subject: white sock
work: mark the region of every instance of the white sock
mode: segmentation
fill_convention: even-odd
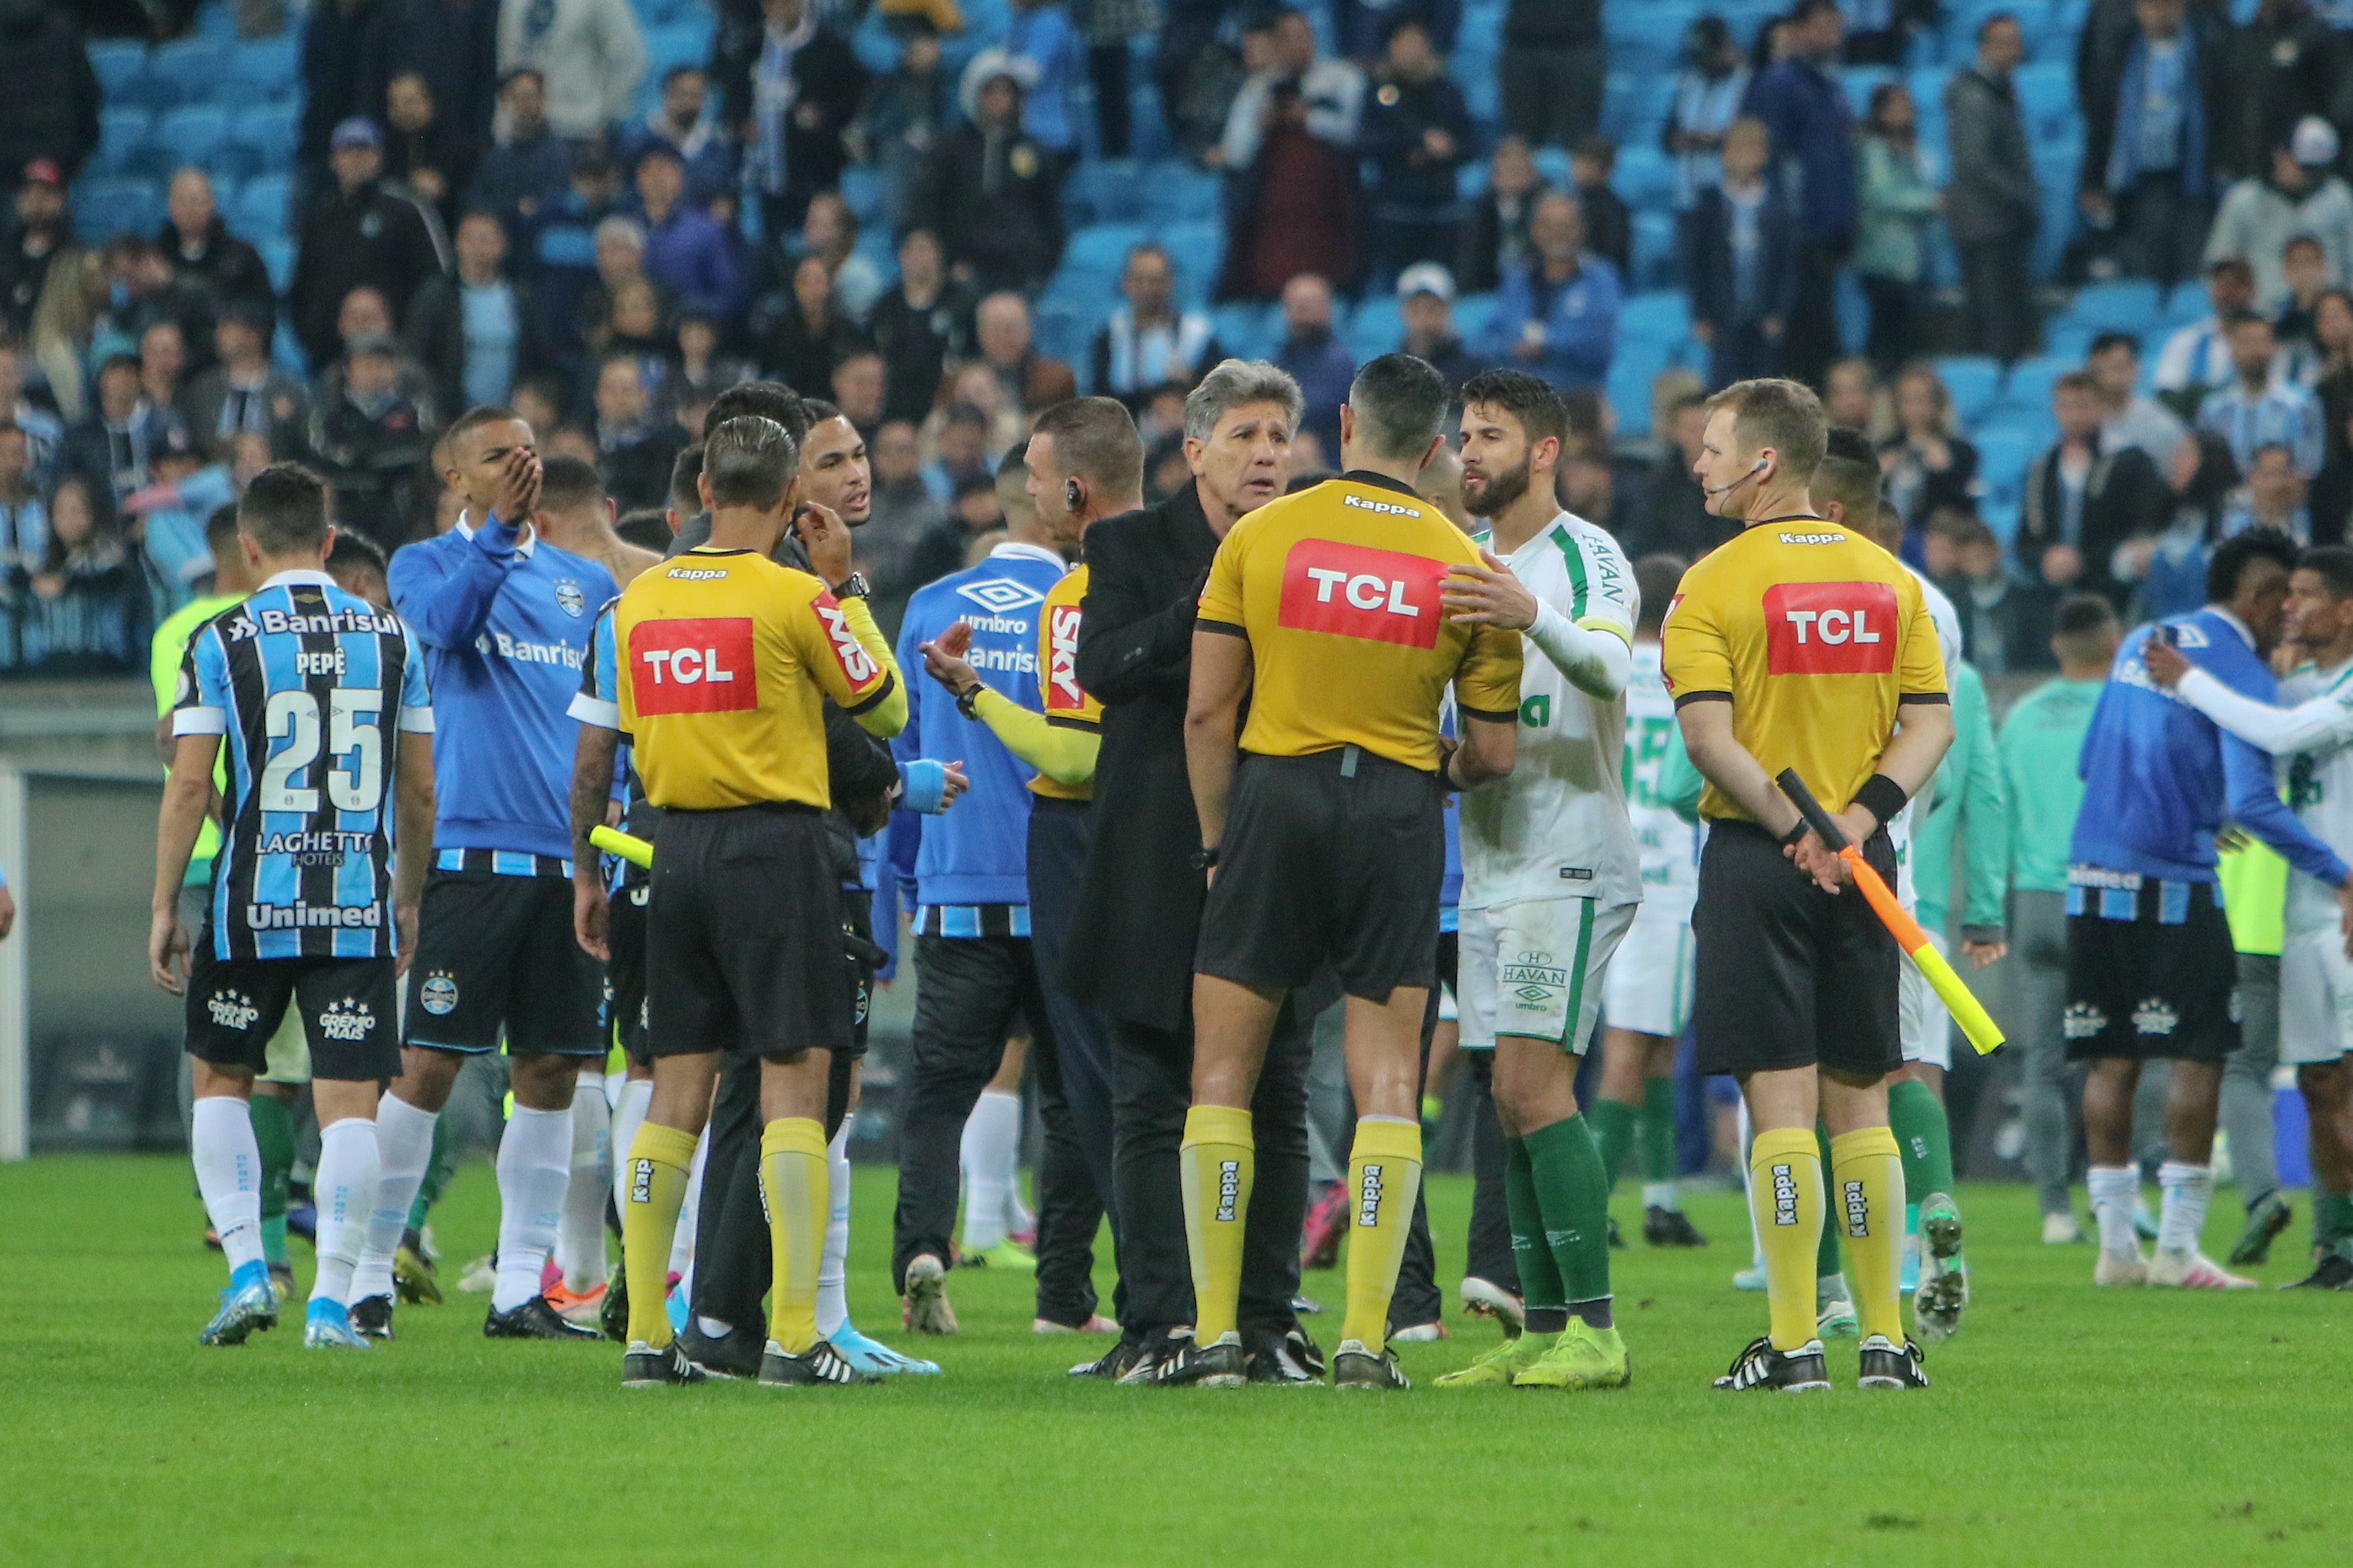
[[[616,1213],[625,1212],[628,1155],[638,1129],[646,1117],[652,1095],[651,1079],[623,1079],[612,1111],[610,1146],[613,1152],[613,1193]]]
[[[1644,1183],[1641,1189],[1641,1201],[1646,1208],[1654,1207],[1671,1211],[1679,1210],[1679,1198],[1676,1186],[1672,1182]]]
[[[821,1258],[816,1304],[816,1321],[819,1336],[829,1339],[848,1324],[849,1318],[846,1297],[846,1261],[850,1219],[850,1167],[847,1149],[855,1118],[855,1111],[848,1113],[828,1150],[830,1211]]]
[[[207,1215],[220,1242],[232,1275],[247,1265],[264,1261],[259,1222],[260,1193],[260,1159],[247,1102],[236,1096],[210,1096],[194,1100],[191,1139],[192,1163]]]
[[[2162,1196],[2158,1229],[2158,1247],[2167,1252],[2196,1254],[2215,1184],[2211,1164],[2168,1160],[2159,1165],[2158,1181]]]
[[[1021,1110],[1019,1095],[983,1089],[962,1131],[960,1153],[965,1188],[965,1212],[961,1244],[966,1253],[986,1251],[1005,1240],[1005,1220],[1018,1161]]]
[[[674,1234],[668,1272],[679,1276],[691,1300],[691,1277],[699,1220],[699,1206],[703,1186],[710,1137],[707,1126],[699,1139],[690,1171],[690,1179]]]
[[[380,1172],[379,1144],[375,1121],[362,1116],[341,1119],[321,1131],[321,1152],[313,1189],[317,1209],[316,1270],[311,1300],[343,1303],[349,1299],[354,1268],[364,1246],[377,1198]]]
[[[2139,1173],[2137,1165],[2110,1166],[2089,1166],[2086,1180],[2102,1249],[2115,1253],[2138,1256],[2138,1242],[2134,1229],[2133,1212],[2138,1195]]]
[[[571,1150],[568,1187],[556,1238],[555,1256],[568,1290],[584,1294],[604,1280],[607,1267],[605,1215],[614,1173],[610,1113],[601,1078],[585,1077],[577,1079],[571,1113]]]
[[[538,1110],[518,1105],[510,1117],[501,1141],[496,1170],[501,1207],[492,1310],[502,1312],[519,1308],[542,1293],[542,1275],[560,1224],[570,1177],[572,1111]]]
[[[392,1273],[395,1254],[406,1228],[407,1218],[430,1162],[437,1113],[417,1109],[388,1091],[378,1101],[375,1123],[380,1168],[375,1205],[347,1301],[352,1302],[395,1292]]]

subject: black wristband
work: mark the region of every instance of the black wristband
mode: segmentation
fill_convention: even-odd
[[[1779,841],[1781,847],[1787,848],[1795,847],[1810,830],[1810,823],[1801,816],[1798,822],[1788,832],[1782,836]]]
[[[1905,806],[1909,797],[1901,786],[1886,775],[1875,773],[1855,792],[1852,802],[1872,812],[1880,826],[1883,826]]]

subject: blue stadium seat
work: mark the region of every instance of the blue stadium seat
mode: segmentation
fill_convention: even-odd
[[[1618,432],[1623,436],[1646,436],[1651,428],[1652,380],[1671,364],[1672,357],[1663,347],[1621,342],[1611,365],[1605,390],[1608,400],[1616,413]]]
[[[245,93],[271,98],[289,96],[299,91],[299,42],[291,31],[278,37],[237,43],[231,50],[228,68],[230,79],[236,84],[241,98]]]
[[[192,103],[160,115],[155,125],[154,141],[164,165],[157,171],[158,177],[166,177],[177,168],[190,164],[209,168],[216,152],[229,136],[231,120],[227,110],[216,104]]]
[[[292,163],[299,134],[300,109],[292,102],[271,102],[243,109],[233,121],[224,152],[237,151],[244,177],[287,171]]]
[[[2080,323],[2054,321],[2046,324],[2043,335],[2044,353],[2046,357],[2067,363],[2081,363],[2088,353],[2090,344],[2095,335],[2095,329]]]
[[[2001,363],[1990,356],[1958,355],[1936,358],[1932,363],[1945,384],[1950,398],[1954,417],[1965,426],[1975,424],[1998,399],[2002,375]]]
[[[1146,215],[1145,179],[1139,178],[1136,168],[1102,162],[1084,162],[1071,172],[1062,192],[1064,206],[1074,225],[1138,224]]]
[[[1115,279],[1124,266],[1128,249],[1150,237],[1144,225],[1130,223],[1105,223],[1079,229],[1071,236],[1061,260],[1061,271],[1066,274],[1079,274]]]
[[[1656,145],[1635,143],[1620,149],[1611,185],[1616,192],[1634,210],[1664,209],[1671,205],[1676,172],[1675,163]]]
[[[118,174],[126,172],[132,160],[150,142],[154,118],[145,108],[107,108],[100,112],[101,137],[87,171],[93,174]]]
[[[1673,213],[1665,210],[1637,211],[1632,217],[1631,279],[1623,280],[1626,287],[1638,292],[1673,289],[1679,281],[1680,268]]]
[[[1216,307],[1211,313],[1217,337],[1228,354],[1247,358],[1263,357],[1280,344],[1282,333],[1278,308],[1271,304],[1231,303]]]
[[[2010,366],[2004,382],[1998,407],[2030,411],[2047,418],[2052,385],[2057,378],[2080,364],[2082,356],[2070,360],[2049,355],[2021,360]]]
[[[102,100],[110,108],[121,103],[130,86],[144,75],[148,52],[142,44],[121,39],[90,44],[88,54],[100,86]]]
[[[658,92],[659,79],[672,65],[705,65],[710,55],[712,27],[709,20],[691,20],[648,29],[644,34],[648,57],[647,79],[655,85]]]
[[[1493,312],[1497,298],[1492,293],[1459,295],[1454,302],[1453,318],[1455,331],[1467,343],[1475,342]]]
[[[1050,293],[1041,299],[1032,313],[1033,338],[1039,353],[1073,363],[1084,357],[1099,310],[1090,312],[1073,298]]]
[[[160,47],[151,54],[147,76],[175,86],[179,103],[203,102],[216,96],[235,96],[228,84],[228,48],[218,40],[194,36]]]
[[[884,171],[870,165],[851,165],[843,171],[840,192],[863,229],[888,228],[892,220],[894,194],[891,178]]]
[[[1225,238],[1222,226],[1213,219],[1169,224],[1159,232],[1158,239],[1169,254],[1175,268],[1176,300],[1187,307],[1197,308],[1206,303],[1221,270]]]
[[[234,211],[226,214],[228,227],[238,236],[258,244],[262,237],[290,234],[296,226],[289,214],[291,182],[288,174],[267,174],[248,181],[237,193]]]
[[[1221,207],[1221,184],[1218,177],[1179,160],[1155,163],[1144,170],[1138,183],[1145,187],[1145,216],[1166,223],[1219,219]]]
[[[199,36],[224,42],[233,41],[237,33],[237,20],[234,7],[218,0],[206,0],[197,12],[195,18],[195,30]]]
[[[1391,291],[1370,294],[1357,308],[1343,337],[1360,363],[1398,348],[1404,338],[1404,326],[1400,304]]]
[[[163,193],[153,181],[134,178],[85,180],[72,192],[71,204],[79,237],[86,243],[99,246],[122,233],[149,234],[160,225],[164,213]]]
[[[2031,142],[2062,140],[2080,131],[2080,116],[2075,104],[2071,59],[2063,58],[2031,61],[2014,74],[2013,82]]]
[[[281,236],[273,236],[255,242],[266,268],[273,288],[282,294],[290,284],[295,252],[294,242]]]
[[[2158,289],[2154,282],[2143,279],[2126,279],[2088,286],[2077,292],[2073,302],[2060,319],[2071,325],[2081,325],[2095,331],[2122,331],[2138,333],[2166,319],[2160,309]]]
[[[1978,448],[1983,494],[1979,510],[1982,517],[2002,539],[2005,546],[2014,538],[2026,467],[2047,443],[2039,431],[2008,426],[1987,428],[1973,438]]]

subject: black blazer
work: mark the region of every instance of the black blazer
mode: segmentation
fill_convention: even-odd
[[[2168,487],[2146,452],[2128,445],[2113,451],[2102,450],[2095,432],[2094,460],[2086,480],[2078,546],[2085,567],[2077,585],[2084,591],[2118,596],[2110,569],[2116,548],[2128,540],[2159,531],[2167,525],[2172,497]],[[2063,507],[2058,444],[2031,459],[2023,485],[2021,521],[2013,547],[2024,572],[2039,582],[2043,554],[2058,541]]]
[[[1184,727],[1197,601],[1219,541],[1210,530],[1193,485],[1165,501],[1090,527],[1085,543],[1090,576],[1082,614],[1076,670],[1082,687],[1105,705],[1093,791],[1092,839],[1066,969],[1079,999],[1128,1022],[1175,1031],[1188,1025],[1194,956],[1207,884],[1190,860],[1201,843],[1186,762]]]

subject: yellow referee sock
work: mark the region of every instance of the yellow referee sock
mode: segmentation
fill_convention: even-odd
[[[1250,1112],[1247,1109],[1197,1104],[1188,1110],[1179,1155],[1189,1257],[1196,1294],[1195,1342],[1206,1344],[1236,1329],[1246,1219],[1254,1173],[1254,1135]]]
[[[1823,1220],[1824,1190],[1820,1157],[1812,1128],[1759,1131],[1750,1145],[1751,1202],[1765,1259],[1772,1342],[1777,1350],[1792,1351],[1816,1338],[1815,1262]]]
[[[698,1141],[697,1135],[649,1121],[642,1121],[628,1151],[622,1218],[626,1277],[628,1294],[628,1337],[654,1348],[667,1345],[674,1336],[666,1312],[667,1267]]]
[[[1855,1129],[1831,1140],[1835,1216],[1850,1261],[1851,1282],[1862,1334],[1883,1334],[1899,1345],[1905,1341],[1899,1286],[1904,1238],[1905,1186],[1900,1149],[1889,1126]]]
[[[1422,1168],[1421,1130],[1418,1121],[1366,1116],[1358,1120],[1350,1163],[1351,1209],[1349,1214],[1345,1310],[1342,1331],[1342,1341],[1355,1340],[1377,1353],[1387,1342],[1389,1309],[1409,1229]]]
[[[797,1355],[807,1352],[818,1340],[816,1303],[824,1236],[830,1214],[826,1142],[821,1122],[810,1118],[783,1118],[765,1123],[761,1142],[762,1194],[771,1231],[773,1267],[769,1337],[786,1352]]]

